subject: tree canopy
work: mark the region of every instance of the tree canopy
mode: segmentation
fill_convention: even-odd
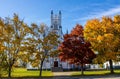
[[[4,49],[2,50],[5,50],[1,52],[2,54],[0,55],[4,55],[5,59],[4,58],[4,63],[5,61],[7,65],[5,66],[7,66],[6,69],[8,69],[8,77],[11,77],[11,70],[13,66],[14,66],[18,59],[21,59],[19,55],[19,52],[22,51],[23,51],[23,43],[28,32],[29,28],[27,25],[28,24],[25,24],[23,20],[20,20],[19,16],[16,14],[14,14],[13,18],[5,17],[7,18],[3,19],[1,17],[0,22],[0,30],[1,34],[0,35],[1,39],[0,37],[1,45],[2,45],[1,49],[1,51],[3,47]]]
[[[101,20],[97,19],[93,19],[86,22],[88,23],[86,23],[84,33],[85,39],[91,43],[93,49],[98,52],[98,56],[97,57],[99,62],[97,63],[101,63],[109,60],[116,60],[116,55],[118,52],[119,47],[120,43],[120,35],[119,37],[120,31],[119,31],[120,29],[119,18],[120,20],[119,16],[115,16],[114,19],[114,21],[112,18],[108,17],[102,17],[102,19]]]
[[[64,36],[64,40],[60,46],[59,45],[59,49],[61,52],[59,55],[60,59],[63,61],[67,61],[69,63],[73,63],[77,65],[81,65],[81,68],[84,64],[88,64],[91,63],[93,58],[95,58],[96,55],[94,53],[91,49],[90,47],[91,45],[90,43],[84,40],[83,33],[83,27],[80,25],[76,25],[76,27],[72,30],[70,34],[65,34]]]
[[[42,69],[43,63],[45,59],[50,59],[48,58],[57,54],[55,53],[59,51],[58,50],[53,48],[56,47],[57,47],[59,43],[59,39],[58,39],[59,37],[56,33],[49,29],[45,24],[41,24],[40,26],[34,23],[31,24],[31,30],[30,37],[29,37],[27,42],[26,40],[27,49],[28,47],[27,52],[31,55],[28,55],[32,58],[29,58],[30,60],[31,65],[34,67],[39,67],[40,69],[40,77],[42,73]]]

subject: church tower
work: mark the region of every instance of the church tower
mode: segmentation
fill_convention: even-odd
[[[52,9],[51,14],[51,30],[58,34],[60,36],[62,36],[63,35],[61,23],[61,15],[62,15],[60,10],[59,13],[60,14],[54,14]]]
[[[62,41],[63,35],[61,21],[61,15],[62,15],[60,10],[58,14],[54,14],[52,9],[51,14],[51,26],[50,27],[51,31],[55,32],[58,36],[59,34],[59,40]],[[61,68],[60,64],[61,66],[61,62],[58,56],[54,56],[56,57],[53,57],[51,63],[53,64],[52,67],[52,71],[54,71],[54,67],[56,67]],[[57,49],[57,47],[54,48]]]

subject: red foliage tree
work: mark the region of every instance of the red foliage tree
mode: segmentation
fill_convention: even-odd
[[[91,63],[92,59],[95,58],[96,55],[94,53],[91,49],[90,47],[91,45],[90,43],[85,41],[83,35],[83,28],[82,26],[77,24],[75,28],[72,30],[70,34],[65,34],[64,36],[64,40],[59,47],[59,49],[61,52],[59,55],[59,59],[60,57],[61,61],[66,61],[71,64],[81,65],[81,66],[82,76],[83,74],[83,66],[84,64],[88,64]]]

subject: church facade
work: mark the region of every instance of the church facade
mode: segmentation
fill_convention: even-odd
[[[43,65],[43,69],[51,69],[49,70],[57,68],[60,69],[67,70],[75,68],[75,65],[67,63],[68,62],[64,62],[60,61],[59,57],[57,56],[55,57],[50,57],[44,61]],[[53,31],[60,36],[59,39],[61,41],[63,41],[63,37],[62,26],[61,22],[62,20],[62,14],[60,10],[58,14],[54,14],[52,10],[51,12],[51,21],[50,30]]]
[[[63,40],[63,36],[62,27],[61,20],[62,22],[62,15],[60,10],[58,14],[54,14],[52,10],[51,13],[51,26],[50,27],[51,31],[53,31],[60,36],[59,39],[61,42]],[[44,61],[43,68],[44,69],[53,69],[59,67],[57,68],[61,68],[67,70],[73,68],[71,64],[69,64],[66,62],[64,62],[60,61],[59,57],[58,56],[53,58],[51,56],[48,60],[50,61],[48,62]],[[56,46],[56,48],[57,48],[57,47]]]

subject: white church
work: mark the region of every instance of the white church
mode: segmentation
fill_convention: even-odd
[[[71,70],[80,70],[80,66],[77,66],[73,64],[68,64],[70,63],[60,61],[59,57],[56,57],[52,58],[54,57],[50,57],[46,59],[44,60],[46,61],[44,61],[42,69],[46,70],[50,70],[54,72],[55,71]],[[60,40],[62,41],[63,39],[62,24],[61,26],[62,15],[60,10],[58,14],[54,14],[52,10],[51,13],[51,23],[50,27],[49,27],[51,31],[54,31],[60,36],[59,39]],[[97,69],[102,68],[98,65],[100,64],[90,64],[85,66],[88,67],[90,69]],[[29,62],[27,65],[27,67],[28,71],[30,69],[38,69],[38,67],[34,68],[36,67],[32,67],[32,64],[31,66]],[[106,62],[103,64],[105,69],[106,68],[108,64],[109,67],[109,63],[107,62]],[[120,65],[120,62],[117,62],[117,65],[114,63],[113,64],[114,68],[116,66],[118,66]]]
[[[56,57],[52,58],[54,57],[50,57],[46,59],[44,60],[46,61],[44,61],[42,69],[45,69],[46,71],[46,69],[54,71],[61,71],[65,70],[76,69],[80,68],[80,66],[76,66],[73,64],[69,64],[66,62],[64,62],[60,61],[59,57]],[[59,39],[60,40],[62,41],[63,39],[63,35],[61,22],[62,16],[61,12],[60,10],[58,14],[54,14],[52,10],[51,12],[51,24],[49,28],[50,28],[50,30],[55,32],[60,36]],[[27,69],[38,69],[37,67],[35,68],[31,66],[33,65],[27,64],[27,65]]]

